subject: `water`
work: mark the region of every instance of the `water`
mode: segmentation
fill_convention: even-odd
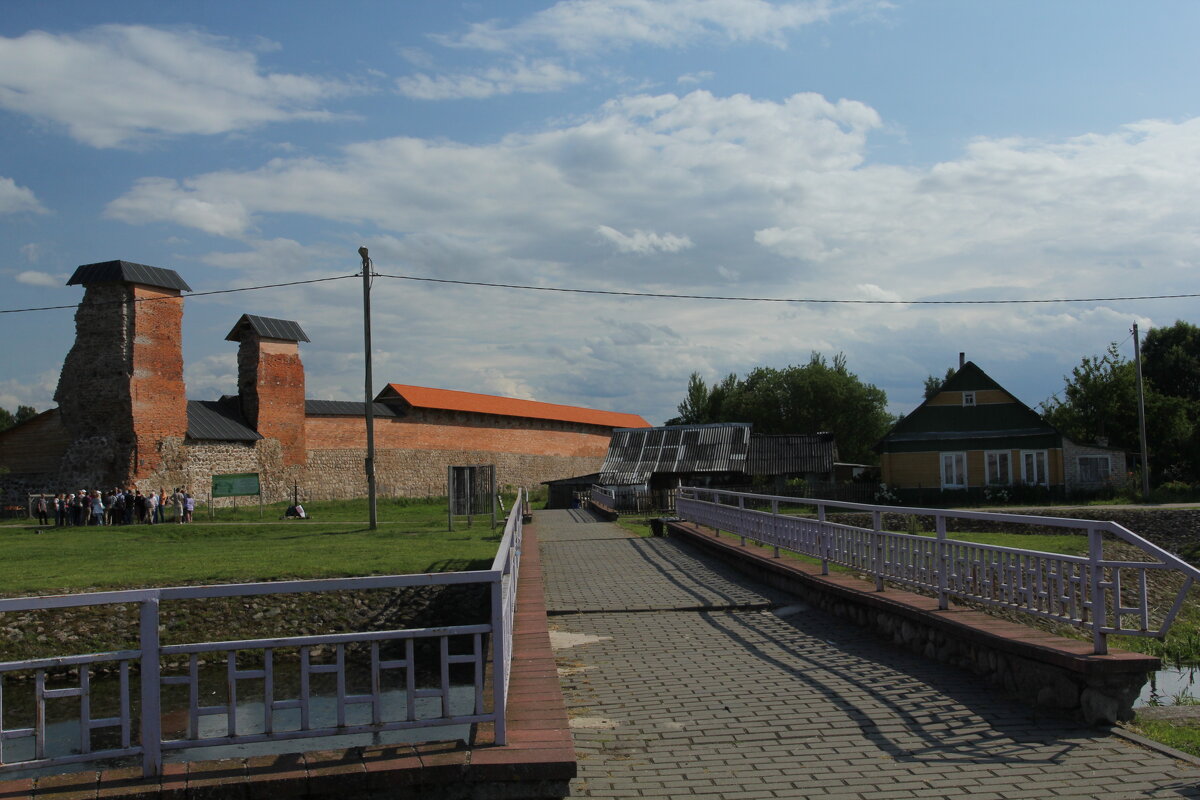
[[[1148,682],[1143,688],[1134,706],[1177,705],[1176,698],[1187,694],[1200,700],[1200,664],[1160,670],[1151,674]]]

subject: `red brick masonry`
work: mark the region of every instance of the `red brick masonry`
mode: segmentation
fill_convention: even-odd
[[[139,768],[95,770],[39,778],[0,781],[0,800],[21,800],[34,797],[58,800],[88,800],[136,798],[174,800],[253,800],[260,798],[433,798],[444,796],[561,797],[567,794],[569,781],[576,776],[577,762],[549,639],[539,550],[535,529],[525,527],[514,631],[513,660],[509,687],[508,744],[498,747],[487,743],[491,738],[490,726],[479,725],[472,746],[456,742],[368,747],[225,760],[167,763],[160,779],[142,779]]]

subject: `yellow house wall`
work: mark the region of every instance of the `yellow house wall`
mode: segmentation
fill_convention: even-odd
[[[881,459],[881,480],[893,488],[941,488],[940,458],[943,452],[963,452],[948,449],[939,451],[882,454]],[[967,450],[967,479],[969,487],[984,487],[986,478],[985,465],[985,453],[993,451]],[[1047,451],[1048,479],[1051,486],[1064,484],[1063,451],[1059,448],[1052,448]],[[1010,450],[1011,479],[1014,485],[1021,483],[1021,450]]]
[[[1002,404],[1016,402],[1014,398],[1004,390],[976,390],[976,405],[991,404]],[[962,405],[962,391],[952,391],[939,393],[929,400],[925,405],[936,406],[952,405],[957,406]]]

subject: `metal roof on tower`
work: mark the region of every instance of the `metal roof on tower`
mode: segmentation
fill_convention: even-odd
[[[242,331],[248,328],[262,338],[299,342],[311,342],[297,322],[289,320],[263,317],[244,313],[225,338],[228,341],[240,341]]]
[[[65,285],[86,285],[95,283],[110,282],[130,283],[186,291],[193,291],[177,272],[173,270],[119,260],[80,265]]]

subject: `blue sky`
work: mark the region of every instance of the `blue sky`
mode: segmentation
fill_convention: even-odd
[[[1084,298],[1200,293],[1200,56],[1194,42],[1200,7],[1193,2],[825,2],[584,0],[504,3],[324,2],[5,2],[0,34],[0,310],[76,303],[82,291],[62,285],[76,265],[119,258],[175,269],[199,292],[355,273],[359,245],[367,245],[379,273],[542,286],[759,297],[867,300]],[[377,279],[373,295],[376,383],[402,382],[640,413],[656,424],[672,416],[693,370],[710,379],[842,352],[858,376],[885,389],[897,414],[916,406],[926,374],[942,374],[961,351],[1032,406],[1060,390],[1064,373],[1129,330],[1198,319],[1195,299],[980,306],[770,304],[567,295]],[[311,398],[358,399],[362,384],[360,283],[349,280],[191,299],[185,309],[185,376],[193,399],[235,391],[235,348],[222,339],[242,312],[298,320],[313,341],[302,348]],[[0,406],[48,408],[74,330],[71,311],[0,314]]]

